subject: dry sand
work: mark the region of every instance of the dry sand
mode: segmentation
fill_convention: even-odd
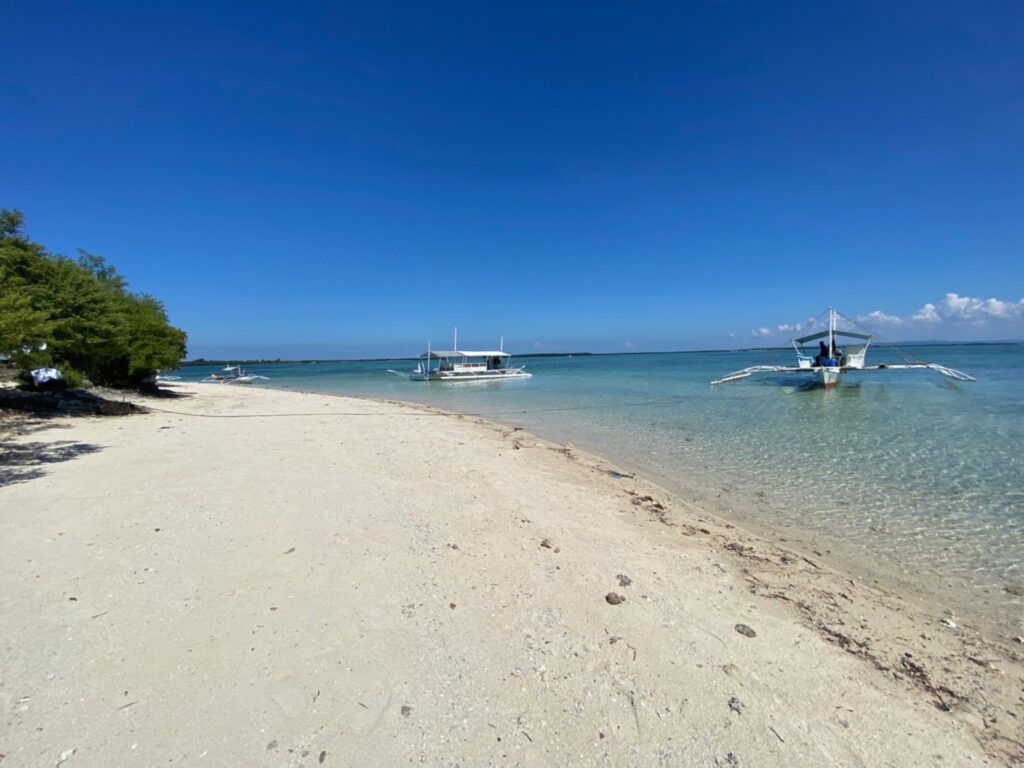
[[[506,427],[400,404],[266,390],[201,385],[177,388],[184,398],[144,401],[164,411],[128,417],[39,419],[8,415],[0,425],[0,614],[2,621],[0,764],[6,766],[295,766],[436,765],[923,766],[1002,765],[1022,760],[1022,646],[990,638],[931,607],[881,592],[805,556],[712,517],[635,477],[618,477],[604,461]]]

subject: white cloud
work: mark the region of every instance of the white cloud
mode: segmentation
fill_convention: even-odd
[[[983,299],[961,296],[955,293],[948,293],[939,306],[939,314],[947,319],[960,320],[1005,319],[1024,316],[1024,298],[1017,302],[1008,302],[993,298]]]
[[[984,299],[965,296],[950,292],[938,303],[926,303],[916,312],[906,317],[877,310],[856,317],[856,322],[871,328],[877,328],[881,326],[911,328],[913,324],[965,323],[980,325],[990,321],[1024,320],[1024,298],[1015,302],[992,298]],[[797,335],[826,325],[811,318],[803,322],[777,325],[774,331],[764,326],[751,331],[752,337],[761,338],[777,335]]]
[[[913,315],[911,319],[916,322],[931,323],[939,323],[942,319],[939,315],[934,304],[930,303],[926,303],[918,312]]]
[[[793,324],[781,324],[777,326],[777,331],[784,334],[793,333],[799,333],[803,331],[808,330],[816,326],[817,322],[816,318],[808,318],[806,321]]]
[[[938,303],[926,303],[916,312],[907,318],[903,318],[878,310],[856,317],[858,322],[876,326],[883,325],[894,326],[909,323],[929,324],[967,322],[978,324],[991,320],[1009,320],[1024,317],[1024,298],[1016,302],[999,300],[995,298],[983,299],[965,296],[950,292]]]
[[[625,347],[631,349],[635,347],[634,343],[630,341],[626,341],[625,343]]]
[[[857,322],[861,323],[877,325],[897,325],[901,324],[905,321],[899,316],[888,314],[880,310],[876,310],[865,315],[861,315],[857,316]]]
[[[806,331],[818,325],[816,318],[810,318],[805,321],[793,324],[781,324],[776,326],[775,330],[765,326],[760,327],[751,331],[751,336],[763,338],[778,334],[787,335],[791,335]]]
[[[543,343],[539,341],[535,341],[534,343],[533,341],[533,347],[536,349],[540,349],[544,347]]]
[[[983,299],[960,295],[950,292],[937,304],[927,303],[916,313],[912,316],[912,321],[933,324],[945,321],[982,323],[989,319],[1002,320],[1024,317],[1024,298],[1017,302],[1000,300],[995,298]]]

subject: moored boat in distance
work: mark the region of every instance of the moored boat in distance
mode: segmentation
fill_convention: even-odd
[[[420,356],[420,361],[412,372],[406,373],[388,369],[390,373],[406,378],[411,381],[434,381],[450,383],[483,382],[509,380],[514,379],[519,380],[531,378],[532,374],[525,370],[525,366],[515,367],[511,366],[511,355],[503,350],[503,337],[497,350],[471,351],[458,349],[457,334],[456,328],[453,350],[444,351],[432,351],[429,341],[427,351]]]
[[[240,364],[239,365],[227,366],[223,369],[224,374],[213,373],[202,381],[214,383],[231,384],[252,384],[256,379],[265,380],[269,380],[268,377],[249,373],[244,370]]]
[[[746,378],[758,373],[807,374],[815,375],[826,390],[835,388],[844,374],[852,372],[874,372],[885,370],[930,369],[948,378],[960,381],[976,381],[973,377],[963,372],[935,363],[929,363],[913,359],[908,354],[893,349],[908,361],[898,364],[865,365],[867,352],[873,338],[871,334],[839,329],[836,324],[840,315],[833,307],[828,307],[829,329],[793,339],[792,343],[797,355],[797,366],[764,365],[752,366],[729,374],[712,382],[712,385],[722,384]],[[818,355],[807,354],[803,345],[814,341],[819,341]],[[856,342],[842,348],[839,343],[839,338],[852,339]]]

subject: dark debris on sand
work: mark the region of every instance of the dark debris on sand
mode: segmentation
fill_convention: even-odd
[[[756,637],[756,631],[747,625],[740,623],[735,625],[735,631],[744,636],[750,638]]]

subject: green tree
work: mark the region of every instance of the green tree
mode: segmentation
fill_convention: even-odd
[[[11,239],[23,238],[22,233],[24,222],[24,217],[22,213],[16,210],[0,209],[0,241],[4,241]]]
[[[38,276],[42,263],[42,256],[38,249],[33,249],[22,233],[23,217],[19,211],[0,210],[0,351],[11,356],[17,362],[39,357],[37,348],[47,341],[53,328],[49,313],[36,307],[33,301],[33,282],[30,276]]]
[[[150,295],[131,296],[128,309],[127,368],[128,378],[132,380],[142,378],[156,370],[164,370],[176,367],[186,354],[186,334],[181,330],[170,325],[163,305]]]
[[[41,245],[30,242],[23,232],[23,218],[20,212],[0,210],[0,351],[7,351],[23,371],[42,364],[52,364],[68,373],[79,372],[95,383],[117,386],[135,385],[157,370],[175,367],[185,355],[185,332],[170,325],[164,308],[154,297],[131,294],[126,280],[101,257],[81,250],[77,261],[50,254]]]

